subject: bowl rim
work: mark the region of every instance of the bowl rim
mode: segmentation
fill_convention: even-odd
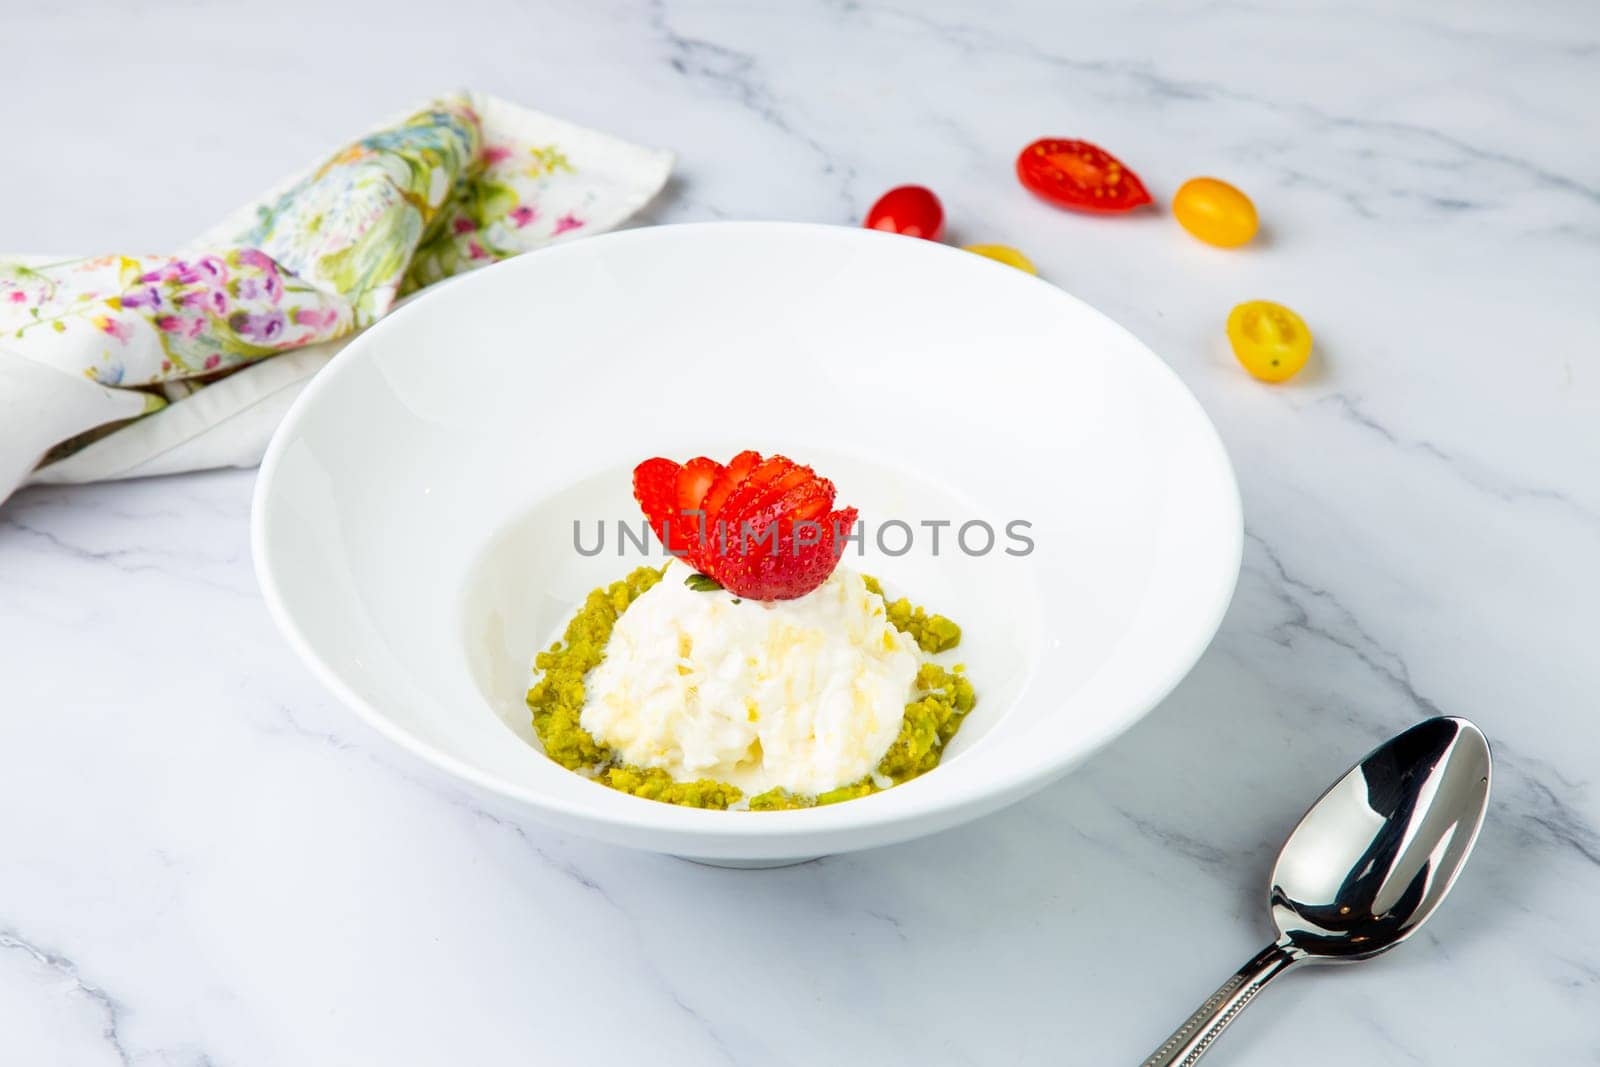
[[[953,246],[851,226],[806,222],[718,220],[654,225],[620,230],[535,250],[444,281],[404,301],[337,352],[296,397],[273,434],[260,463],[251,503],[250,540],[253,568],[270,618],[315,678],[372,729],[414,757],[489,794],[525,805],[539,813],[627,833],[658,833],[683,839],[686,850],[690,839],[766,841],[876,830],[884,842],[917,835],[916,823],[938,822],[938,829],[974,818],[1045,786],[1102,749],[1153,711],[1191,671],[1215,636],[1237,588],[1243,553],[1243,513],[1237,478],[1217,428],[1181,377],[1136,335],[1087,302],[1049,282]],[[322,392],[354,363],[365,359],[437,292],[487,274],[521,269],[531,257],[558,258],[565,250],[688,239],[706,231],[812,235],[827,240],[916,242],[933,254],[959,256],[974,266],[1014,275],[1017,282],[1042,286],[1051,299],[1066,301],[1132,343],[1133,349],[1198,417],[1199,442],[1222,478],[1224,492],[1218,503],[1232,535],[1224,573],[1209,609],[1158,675],[1106,714],[1080,745],[1034,760],[1014,775],[992,777],[961,790],[926,790],[919,806],[882,808],[872,802],[879,794],[827,807],[759,813],[759,817],[688,808],[634,797],[625,814],[606,811],[491,774],[416,737],[359,695],[310,644],[284,599],[267,549],[266,516],[283,455]],[[886,793],[938,777],[936,771]],[[893,836],[894,826],[908,831]]]

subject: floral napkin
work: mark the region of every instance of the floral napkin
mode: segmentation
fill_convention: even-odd
[[[355,333],[385,314],[399,299],[443,279],[549,243],[610,229],[640,209],[666,183],[671,153],[636,146],[476,92],[447,96],[354,142],[306,175],[296,176],[172,255],[110,255],[84,258],[0,257],[0,501],[23,481],[88,481],[257,462],[280,416],[305,382]]]

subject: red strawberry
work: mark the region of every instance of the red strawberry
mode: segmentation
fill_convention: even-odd
[[[833,482],[819,476],[814,476],[804,482],[791,488],[773,508],[777,514],[792,521],[815,520],[826,514],[831,507],[835,494]]]
[[[741,596],[759,600],[793,599],[810,592],[822,584],[834,570],[845,547],[844,539],[854,527],[857,517],[856,508],[844,508],[815,521],[818,529],[800,528],[787,519],[780,521],[775,549],[753,544],[744,556],[730,557],[725,568],[728,573],[713,576],[725,587]],[[806,530],[803,545],[799,537],[800,529]]]
[[[686,547],[690,561],[700,568],[709,539],[708,532],[710,528],[705,519],[702,504],[708,490],[724,469],[721,465],[705,457],[696,457],[679,468],[675,489],[676,507],[669,527],[676,541],[681,528],[682,542]]]
[[[652,530],[665,546],[681,549],[682,545],[668,545],[666,521],[676,513],[677,483],[680,467],[676,462],[658,457],[645,461],[637,466],[633,473],[634,496],[643,511]],[[671,532],[674,540],[680,540],[679,523],[673,522]]]
[[[763,459],[756,451],[744,451],[735,456],[724,468],[705,496],[701,506],[705,509],[709,529],[714,529],[714,519],[725,501]]]
[[[737,536],[741,522],[754,518],[761,508],[769,506],[781,497],[782,493],[813,476],[813,472],[808,468],[798,466],[786,457],[774,454],[761,461],[717,510],[717,519],[725,528],[730,539]]]
[[[634,470],[635,494],[658,537],[670,535],[669,548],[683,555],[702,572],[738,596],[764,600],[793,599],[817,588],[833,571],[858,515],[854,507],[833,511],[835,489],[831,481],[781,455],[766,457],[748,450],[737,455],[725,467],[703,456],[680,466],[666,459],[651,459]]]
[[[720,520],[730,542],[737,543],[737,538],[744,537],[746,541],[765,541],[770,545],[775,535],[769,532],[775,523],[785,528],[800,520],[816,520],[831,510],[835,489],[829,480],[815,476],[807,467],[797,467],[770,483],[752,496],[731,502],[724,507]]]
[[[680,467],[676,484],[676,505],[681,512],[699,510],[706,493],[723,469],[721,465],[706,457],[696,457]]]

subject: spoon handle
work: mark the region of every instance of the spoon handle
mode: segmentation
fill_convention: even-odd
[[[1294,949],[1280,943],[1269,946],[1250,960],[1231,977],[1175,1031],[1169,1039],[1143,1063],[1142,1067],[1190,1067],[1197,1062],[1221,1033],[1268,982],[1302,958]]]

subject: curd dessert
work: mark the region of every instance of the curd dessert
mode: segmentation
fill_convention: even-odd
[[[651,799],[699,807],[762,810],[805,807],[863,796],[931,770],[976,699],[962,666],[943,663],[960,639],[959,626],[902,600],[888,601],[876,580],[836,565],[848,527],[822,524],[855,521],[855,509],[833,510],[833,484],[785,458],[743,453],[727,466],[700,459],[681,466],[649,460],[635,472],[636,494],[663,545],[686,556],[660,568],[644,567],[589,596],[558,642],[535,658],[536,683],[527,695],[536,731],[550,759],[611,787]],[[668,510],[694,516],[692,537],[673,530]],[[671,486],[670,504],[662,505],[661,486]]]

